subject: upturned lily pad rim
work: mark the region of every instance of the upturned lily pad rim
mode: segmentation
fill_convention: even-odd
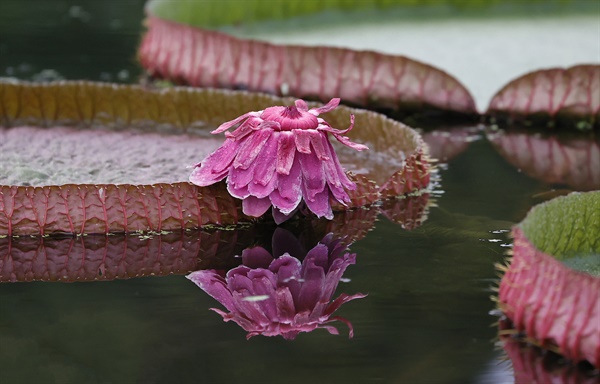
[[[148,231],[164,231],[204,227],[208,225],[225,226],[253,220],[241,214],[241,200],[234,199],[227,193],[224,182],[201,188],[185,182],[170,184],[131,185],[127,184],[72,184],[41,187],[17,186],[0,186],[0,236],[102,233]],[[0,121],[6,128],[27,125],[49,128],[55,126],[73,126],[85,129],[101,127],[114,130],[134,129],[139,131],[186,132],[204,131],[252,110],[260,110],[273,105],[290,105],[294,99],[241,91],[179,87],[160,89],[151,89],[135,85],[64,81],[43,84],[8,81],[0,81]],[[404,166],[379,185],[372,180],[360,175],[353,176],[359,187],[351,196],[350,208],[369,205],[389,197],[420,193],[428,187],[430,168],[426,146],[417,132],[411,128],[377,113],[342,106],[324,116],[333,126],[346,127],[351,113],[356,116],[356,127],[349,135],[352,140],[367,143],[372,151],[385,151],[402,157]],[[127,217],[136,213],[127,204],[145,208],[144,214]],[[85,210],[95,206],[92,216]]]
[[[442,73],[447,77],[444,82],[456,82],[452,93],[464,93],[470,101],[466,104],[458,102],[458,98],[446,100],[443,106],[431,97],[434,92],[429,91],[415,100],[397,100],[397,96],[390,98],[380,91],[390,85],[384,84],[368,90],[362,100],[348,100],[350,105],[374,109],[392,116],[418,121],[418,125],[434,123],[441,115],[446,121],[453,120],[458,123],[474,122],[478,120],[509,127],[514,124],[581,131],[597,130],[600,126],[600,111],[589,89],[583,89],[582,84],[592,82],[581,69],[590,69],[592,79],[594,70],[600,71],[600,66],[594,63],[582,63],[563,68],[536,69],[511,80],[498,90],[489,103],[486,111],[478,111],[469,90],[456,78],[440,68],[403,56],[348,49],[342,49],[357,55],[369,53],[388,58],[401,58],[416,66],[429,67],[429,71]],[[250,90],[267,91],[280,95],[280,84],[260,83],[259,89],[254,82],[234,75],[235,81],[222,80],[223,73],[210,73],[209,77],[221,79],[219,85],[202,79],[203,73],[220,64],[195,72],[189,58],[183,65],[180,58],[192,55],[207,57],[210,61],[212,56],[237,56],[237,52],[254,51],[253,45],[264,46],[270,45],[298,51],[310,51],[315,48],[336,51],[337,47],[321,46],[315,47],[299,45],[275,44],[242,36],[232,31],[208,31],[203,28],[216,26],[191,22],[193,11],[177,12],[177,6],[165,8],[162,0],[153,0],[146,5],[148,33],[142,42],[137,56],[152,78],[167,79],[179,83],[200,86],[212,86],[234,88],[240,86]],[[550,91],[534,89],[532,93],[538,92],[536,106],[550,94],[550,105],[537,106],[530,111],[531,97],[527,96],[528,89],[519,91],[520,100],[528,100],[526,108],[515,102],[515,95],[508,97],[510,106],[506,108],[505,92],[519,88],[524,79],[531,78],[551,72],[567,73],[575,80],[568,84],[549,85]],[[171,32],[154,33],[152,37],[148,38],[154,28],[152,24],[159,24],[182,26],[186,30],[173,39]],[[235,54],[210,52],[212,47],[228,46],[233,39],[248,47],[234,49]],[[557,109],[553,106],[554,90],[562,88],[568,89],[560,104],[566,102]],[[314,97],[313,92],[296,85],[289,93],[305,98]],[[250,58],[251,67],[261,68],[269,65]],[[288,75],[284,84],[295,83]],[[221,34],[222,38],[207,37],[203,31],[211,36]],[[263,54],[258,56],[262,60],[272,54]],[[334,3],[326,5],[335,8],[342,4]],[[411,92],[399,91],[404,97]],[[257,70],[253,75],[264,76]],[[196,44],[196,40],[208,43]],[[317,98],[324,102],[322,94]],[[202,36],[192,37],[196,32]],[[376,77],[373,72],[366,75]],[[580,101],[587,96],[588,101]],[[263,11],[273,13],[272,9]],[[237,68],[238,64],[229,65]],[[202,52],[204,48],[210,53]]]
[[[513,228],[513,254],[508,266],[497,266],[503,273],[498,292],[498,304],[500,309],[510,320],[515,329],[503,331],[504,334],[525,334],[529,343],[558,352],[574,362],[586,360],[596,367],[600,367],[600,330],[597,326],[600,320],[600,308],[597,304],[600,297],[600,277],[574,269],[562,262],[565,258],[580,255],[595,255],[600,238],[581,237],[586,231],[582,223],[591,224],[591,236],[598,232],[600,191],[581,193],[577,192],[542,203],[532,209],[523,222]]]

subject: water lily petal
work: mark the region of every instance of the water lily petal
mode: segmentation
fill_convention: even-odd
[[[203,162],[196,166],[189,178],[190,182],[200,186],[205,186],[213,184],[223,179],[228,174],[228,169],[236,155],[237,147],[237,143],[235,141],[227,139],[221,147],[207,157]]]
[[[283,214],[287,215],[296,209],[302,200],[302,190],[301,186],[302,182],[302,175],[301,166],[296,162],[294,162],[290,171],[289,175],[279,175],[277,188],[271,193],[269,197],[274,207],[278,208]]]
[[[347,129],[343,130],[339,130],[331,127],[327,124],[319,124],[318,130],[328,132],[332,134],[338,141],[347,146],[356,150],[360,151],[368,149],[368,146],[352,142],[349,138],[343,135],[353,129],[354,125],[355,119],[354,115],[350,115],[350,125]]]
[[[311,265],[314,265],[323,269],[324,273],[327,273],[329,269],[329,250],[327,246],[323,244],[319,243],[309,251],[306,255],[302,266],[301,275],[304,275],[307,267]]]
[[[340,102],[340,98],[333,98],[324,106],[310,109],[309,112],[317,116],[322,113],[328,112],[334,109],[338,106]]]
[[[271,180],[265,185],[259,182],[255,181],[249,183],[247,187],[250,194],[255,197],[261,199],[266,198],[277,188],[278,180],[276,177],[271,177]]]
[[[331,144],[326,136],[321,138],[322,142],[322,150],[324,155],[330,158],[330,161],[323,161],[322,163],[324,174],[329,185],[332,185],[336,187],[341,187],[342,183],[340,179],[338,164],[341,170],[341,165],[339,165],[339,160]],[[345,176],[345,173],[342,174]]]
[[[253,297],[258,298],[258,300],[253,300],[270,321],[276,318],[277,314],[276,301],[276,278],[272,272],[267,269],[261,268],[253,269],[248,273],[248,277],[252,280],[253,285],[252,294]]]
[[[329,319],[328,322],[339,321],[340,321],[347,325],[348,329],[349,329],[349,333],[348,335],[349,339],[352,339],[354,335],[353,327],[351,322],[345,318],[338,316],[336,316]]]
[[[327,330],[329,334],[335,335],[339,335],[339,331],[338,330],[335,326],[327,325],[326,326],[322,326],[318,327]]]
[[[232,311],[235,309],[235,305],[233,301],[233,297],[227,286],[226,280],[215,270],[201,270],[190,273],[185,277],[194,283],[212,297],[224,305],[227,310]]]
[[[251,134],[255,131],[258,130],[263,122],[263,120],[258,117],[249,117],[247,120],[240,124],[238,128],[237,128],[232,132],[228,131],[224,133],[227,138],[232,138],[238,140],[240,140]]]
[[[213,134],[221,133],[227,130],[241,122],[250,117],[259,117],[262,112],[263,111],[259,111],[257,112],[249,112],[234,119],[229,121],[222,124],[216,129],[211,132]]]
[[[253,196],[247,196],[242,202],[242,207],[243,213],[249,216],[258,217],[262,216],[266,211],[270,208],[271,204],[270,200],[268,198],[264,198],[260,199]]]
[[[332,302],[331,303],[327,308],[325,314],[330,316],[332,314],[340,308],[343,304],[356,299],[360,299],[368,296],[367,294],[359,293],[351,295],[346,294],[342,294]]]
[[[298,99],[295,101],[295,105],[298,110],[303,111],[308,111],[308,107],[307,103],[303,100],[302,99]]]
[[[324,189],[322,192],[318,193],[314,196],[314,200],[306,199],[305,200],[307,207],[315,214],[319,217],[324,217],[330,220],[333,219],[333,214],[330,202],[330,192],[328,189]]]
[[[351,190],[355,190],[356,186],[348,177],[345,171],[341,165],[336,155],[332,145],[328,140],[325,146],[330,152],[332,157],[332,161],[324,164],[324,167],[328,167],[326,170],[326,177],[331,176],[331,180],[328,179],[329,182],[337,187],[340,185],[336,182],[333,180],[338,180],[345,189]],[[332,164],[336,171],[334,172],[329,168]],[[337,177],[335,177],[336,172],[337,173]]]
[[[310,144],[310,139],[311,133],[310,135],[311,130],[296,130],[294,131],[295,135],[294,136],[295,140],[296,148],[299,152],[308,154],[311,153]]]
[[[233,167],[245,169],[249,167],[255,160],[262,150],[267,141],[274,132],[270,129],[261,129],[250,136],[240,144],[235,158],[233,162]]]
[[[288,175],[292,166],[294,160],[295,154],[295,146],[294,133],[291,131],[283,131],[278,133],[277,161],[277,173],[284,175]]]
[[[300,276],[301,262],[288,254],[283,254],[272,262],[269,268],[277,277],[277,282],[278,286],[285,286],[289,288],[291,294],[295,296],[299,293],[301,282],[301,274]]]
[[[260,117],[266,121],[279,122],[281,130],[306,129],[315,129],[319,124],[317,117],[307,111],[298,110],[295,106],[290,106],[286,107],[282,106],[273,106],[265,109]]]
[[[330,153],[325,149],[326,145],[329,141],[326,134],[316,130],[309,130],[310,141],[315,154],[317,155],[318,159],[325,162],[331,159]]]
[[[247,248],[242,251],[242,264],[251,268],[268,268],[271,262],[274,260],[270,253],[262,247],[256,246],[251,248]]]
[[[254,175],[256,164],[252,163],[248,169],[238,168],[231,167],[228,175],[227,182],[228,186],[232,186],[234,188],[230,188],[230,194],[232,189],[240,189],[245,187],[254,180]]]
[[[329,301],[330,297],[323,297],[323,284],[325,280],[325,272],[322,268],[309,261],[306,265],[303,264],[304,272],[303,270],[302,277],[304,281],[302,285],[299,293],[296,299],[296,311],[310,311],[321,301]]]
[[[298,156],[302,171],[303,189],[302,193],[304,197],[305,201],[315,199],[315,195],[323,191],[326,183],[326,178],[323,169],[323,162],[318,159],[315,153],[305,154],[300,153]]]
[[[252,291],[233,291],[232,293],[236,307],[235,314],[242,315],[250,319],[251,319],[253,328],[256,328],[256,326],[263,327],[270,323],[270,319],[266,316],[261,307],[257,302],[250,300],[245,299],[253,295]],[[237,322],[236,318],[233,320]]]
[[[294,299],[294,295],[290,291],[288,287],[284,286],[278,286],[275,295],[276,295],[277,309],[277,318],[280,323],[290,323],[293,321],[296,311]]]
[[[286,253],[295,258],[300,259],[304,258],[307,254],[306,248],[302,242],[291,232],[281,227],[277,227],[274,232],[272,238],[272,251],[274,255],[282,255]]]
[[[251,268],[241,265],[232,269],[227,272],[225,277],[229,288],[231,292],[238,291],[250,291],[252,287],[252,282],[248,279],[247,275]]]
[[[248,198],[251,194],[248,189],[248,185],[243,185],[239,187],[238,187],[228,179],[227,182],[227,189],[230,195],[236,198],[240,199],[244,199]]]
[[[279,225],[288,220],[293,216],[295,215],[301,205],[299,203],[298,207],[288,214],[285,214],[281,212],[278,208],[274,207],[272,209],[272,214],[274,221],[277,225]]]
[[[275,208],[279,209],[282,214],[289,216],[298,206],[302,200],[302,194],[299,193],[296,197],[292,199],[282,196],[280,189],[275,189],[269,196],[270,201]]]
[[[259,157],[256,160],[256,165],[254,177],[254,182],[265,186],[271,183],[275,175],[277,158],[277,151],[278,145],[277,134],[272,134],[264,145],[263,150]]]

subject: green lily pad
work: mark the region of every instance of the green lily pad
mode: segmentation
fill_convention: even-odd
[[[528,341],[543,348],[554,351],[573,361],[588,360],[595,368],[600,368],[600,351],[599,347],[600,333],[600,305],[600,277],[597,273],[600,250],[600,191],[581,193],[572,193],[566,196],[556,198],[532,208],[527,216],[512,232],[514,240],[513,255],[508,268],[501,268],[505,273],[500,283],[498,299],[499,306],[511,323],[515,334],[525,334]]]
[[[600,191],[584,193],[573,193],[567,196],[560,197],[534,207],[520,225],[529,241],[539,250],[560,260],[573,269],[589,273],[596,276],[600,276]]]

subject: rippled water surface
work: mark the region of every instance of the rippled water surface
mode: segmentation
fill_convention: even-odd
[[[335,313],[353,323],[354,337],[350,340],[345,324],[336,323],[341,335],[335,336],[322,329],[298,335],[294,341],[258,336],[246,341],[246,332],[233,322],[224,323],[219,315],[207,309],[221,305],[182,276],[187,264],[208,265],[202,250],[198,259],[167,260],[178,274],[94,282],[0,283],[0,383],[162,383],[166,382],[271,383],[512,383],[512,369],[495,343],[497,318],[488,313],[495,307],[490,297],[498,279],[494,264],[503,261],[510,242],[505,231],[523,218],[529,207],[551,196],[555,186],[531,177],[503,159],[477,127],[470,127],[468,139],[440,166],[441,186],[427,200],[428,208],[407,226],[391,221],[389,217],[406,218],[406,213],[379,215],[368,234],[350,246],[357,263],[349,266],[335,294],[364,292],[368,297],[345,304]],[[510,78],[533,68],[599,61],[597,19],[554,17],[550,20],[517,19],[508,21],[470,22],[465,27],[462,21],[366,27],[362,41],[343,31],[277,36],[276,41],[330,43],[402,53],[429,62],[458,76],[474,92],[480,106]],[[143,1],[74,3],[74,2],[9,1],[2,4],[11,12],[0,13],[0,75],[31,80],[62,78],[134,82],[141,71],[135,63],[135,50],[140,38]],[[259,238],[240,234],[234,242],[239,249],[262,241],[268,244],[268,233]],[[394,45],[374,45],[379,33],[399,36]],[[144,268],[147,275],[154,265],[161,274],[160,254]],[[538,46],[534,41],[556,37],[557,44]],[[214,244],[227,244],[229,238],[225,235]],[[137,248],[151,239],[138,239]],[[443,148],[452,144],[430,142]],[[236,265],[240,258],[232,258],[228,263]],[[53,265],[38,266],[50,272]],[[127,276],[124,265],[119,277]]]

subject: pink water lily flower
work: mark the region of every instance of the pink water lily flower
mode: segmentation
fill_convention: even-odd
[[[333,218],[330,199],[333,198],[345,205],[350,201],[346,189],[353,190],[357,187],[346,175],[328,138],[330,132],[340,143],[357,150],[365,150],[366,146],[352,142],[344,135],[354,127],[354,116],[350,115],[350,126],[345,131],[332,128],[319,114],[333,110],[338,106],[340,99],[335,97],[325,106],[309,109],[304,100],[296,100],[294,106],[274,106],[261,111],[247,113],[221,125],[211,133],[222,133],[238,125],[234,131],[225,133],[227,138],[222,146],[197,165],[190,177],[191,182],[200,186],[207,186],[227,178],[228,191],[233,196],[242,200],[243,212],[248,216],[260,217],[272,206],[275,219],[279,223],[291,216],[304,201],[308,209],[320,217]]]

